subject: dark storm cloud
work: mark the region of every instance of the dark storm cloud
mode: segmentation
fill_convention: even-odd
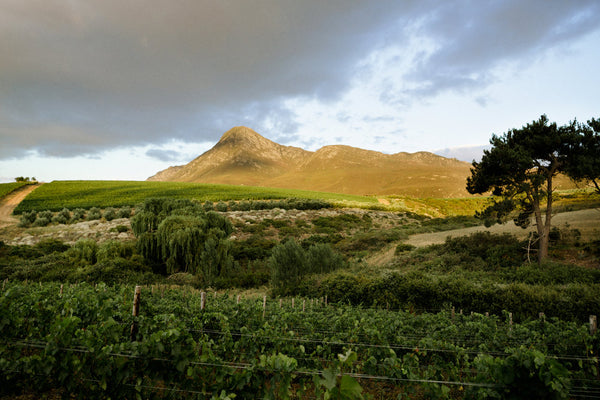
[[[83,133],[78,142],[88,142],[88,152],[103,150],[111,146],[156,143],[171,138],[193,141],[214,140],[226,130],[251,116],[254,123],[270,118],[275,121],[275,127],[294,129],[293,123],[272,117],[274,100],[301,95],[332,98],[346,87],[354,63],[367,53],[376,40],[377,31],[394,20],[399,7],[392,1],[381,1],[375,8],[363,1],[193,1],[164,2],[160,1],[17,1],[5,0],[0,2],[0,107],[5,117],[0,132],[3,141],[15,149],[26,148],[48,153],[54,143],[64,142],[54,129],[61,126]],[[65,146],[63,155],[71,155],[82,150],[78,146]],[[101,138],[92,138],[98,130]]]
[[[214,141],[232,126],[246,124],[273,138],[291,138],[302,121],[281,102],[294,97],[316,98],[326,103],[337,99],[349,86],[360,60],[386,45],[404,45],[409,34],[417,33],[439,42],[439,48],[416,61],[417,68],[405,78],[417,83],[416,95],[429,96],[444,90],[465,90],[487,83],[490,69],[502,61],[539,53],[548,47],[574,39],[597,28],[599,4],[594,1],[495,1],[449,2],[445,1],[277,0],[214,1],[184,0],[174,2],[103,0],[72,1],[32,0],[0,0],[0,158],[19,157],[30,151],[53,156],[92,154],[116,147],[162,143],[175,139],[192,142]]]

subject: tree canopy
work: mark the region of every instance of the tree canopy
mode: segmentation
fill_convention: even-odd
[[[580,140],[575,143],[572,149],[572,158],[570,163],[567,167],[567,174],[573,179],[577,181],[590,182],[594,185],[597,192],[600,193],[600,119],[592,119],[587,122],[587,125],[575,123],[571,126],[575,135],[579,135]]]
[[[512,216],[516,224],[524,228],[528,226],[533,215],[538,237],[538,258],[540,262],[548,255],[548,244],[553,208],[553,181],[556,174],[563,173],[574,179],[581,180],[597,179],[600,175],[599,162],[598,121],[592,120],[587,125],[574,122],[561,126],[549,121],[546,114],[519,129],[513,129],[500,136],[493,135],[490,141],[492,148],[485,151],[480,162],[473,162],[470,176],[467,180],[467,190],[473,194],[492,193],[492,204],[477,216],[483,218],[488,226],[494,223],[504,223]],[[512,214],[516,210],[520,212],[516,215]]]
[[[138,239],[138,247],[142,255],[154,265],[162,266],[167,273],[186,272],[198,275],[203,283],[212,284],[219,277],[228,274],[233,269],[233,258],[230,254],[230,245],[227,239],[234,229],[227,218],[213,211],[205,212],[201,205],[187,200],[157,199],[147,199],[132,219],[132,228]]]

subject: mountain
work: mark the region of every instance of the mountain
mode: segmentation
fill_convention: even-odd
[[[470,163],[442,157],[428,152],[388,154],[341,145],[326,146],[314,152],[295,147],[281,145],[263,137],[251,129],[244,127],[235,127],[224,134],[215,146],[186,165],[170,167],[149,178],[150,181],[172,181],[214,183],[289,188],[366,195],[410,195],[418,197],[455,197],[468,195],[465,189],[466,179],[470,172]]]

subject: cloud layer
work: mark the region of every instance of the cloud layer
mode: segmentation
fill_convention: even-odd
[[[426,99],[446,91],[467,91],[483,87],[494,80],[494,69],[508,62],[525,62],[598,29],[600,5],[597,1],[432,1],[288,0],[208,1],[184,0],[175,2],[153,1],[76,0],[67,2],[55,0],[0,0],[0,159],[17,158],[33,151],[42,155],[62,157],[91,154],[126,146],[158,145],[174,140],[197,143],[215,140],[230,127],[245,124],[273,137],[291,138],[302,123],[289,105],[291,100],[305,99],[326,104],[340,99],[353,85],[379,69],[396,75],[393,83],[380,93],[390,103],[406,104],[415,98]],[[146,153],[162,160],[177,160],[175,152],[156,149]],[[396,57],[379,58],[376,66],[368,60],[393,47]]]

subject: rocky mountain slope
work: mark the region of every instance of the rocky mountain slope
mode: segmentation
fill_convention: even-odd
[[[278,144],[245,127],[237,127],[227,131],[214,147],[184,166],[173,166],[147,179],[153,181],[172,181],[214,183],[289,188],[355,194],[389,195],[396,194],[424,197],[451,197],[466,196],[465,184],[471,164],[425,152],[388,154],[341,145],[326,146],[314,152]]]

